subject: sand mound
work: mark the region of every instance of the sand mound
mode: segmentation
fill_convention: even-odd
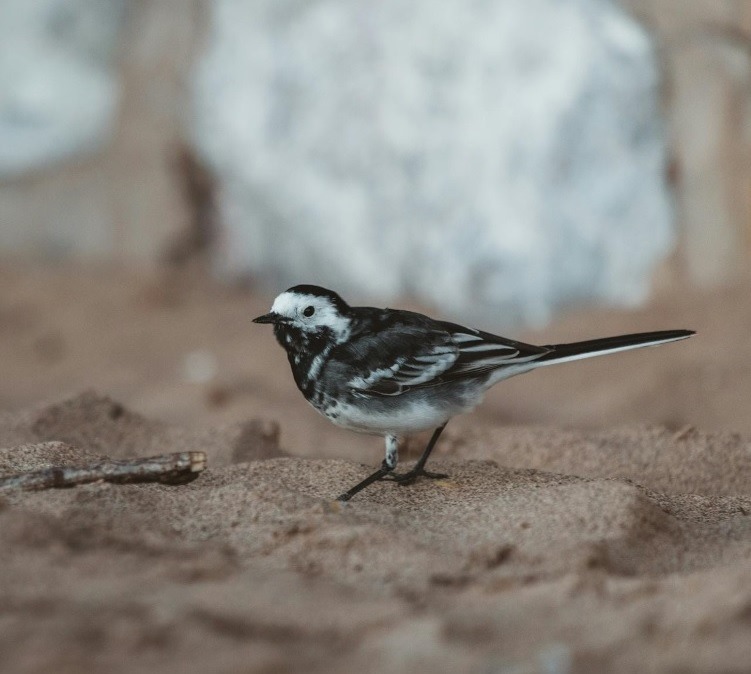
[[[0,447],[14,444],[53,441],[64,442],[95,454],[112,458],[126,458],[164,453],[200,450],[208,452],[213,466],[288,455],[279,448],[279,430],[276,424],[256,420],[229,424],[205,431],[187,431],[149,420],[127,409],[119,403],[89,390],[77,396],[55,403],[35,407],[17,414],[0,417]]]
[[[713,495],[751,495],[751,439],[738,433],[728,432],[705,433],[690,426],[674,431],[661,426],[628,426],[605,431],[567,431],[558,429],[522,427],[453,431],[447,430],[447,441],[437,447],[436,456],[496,460],[506,466],[523,467],[594,477],[624,478],[659,491]]]
[[[241,424],[208,431],[189,431],[146,420],[109,399],[90,393],[0,419],[0,474],[97,459],[199,449],[208,453],[210,468],[185,486],[92,484],[72,489],[6,494],[0,502],[0,664],[4,671],[186,671],[444,671],[741,671],[751,656],[748,628],[751,612],[751,488],[747,486],[749,442],[741,436],[633,427],[595,433],[521,428],[450,437],[439,449],[435,465],[451,477],[407,487],[380,482],[344,505],[333,498],[368,473],[369,467],[339,460],[312,460],[282,456],[268,424]]]

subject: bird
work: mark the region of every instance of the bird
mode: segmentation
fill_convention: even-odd
[[[277,341],[285,349],[295,383],[307,401],[330,422],[352,431],[385,437],[385,455],[380,468],[337,498],[344,502],[378,480],[392,480],[402,485],[413,484],[418,477],[437,479],[448,475],[427,471],[424,466],[450,418],[472,410],[481,402],[486,391],[502,380],[546,366],[682,340],[696,334],[691,330],[669,330],[623,335],[570,343],[537,346],[406,310],[349,305],[336,292],[316,285],[300,284],[281,293],[273,301],[270,312],[252,319],[257,324],[271,324]],[[430,440],[412,470],[400,474],[396,473],[400,437],[433,429]]]

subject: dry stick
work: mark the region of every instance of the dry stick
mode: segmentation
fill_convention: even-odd
[[[194,451],[160,455],[146,458],[119,460],[106,459],[81,466],[58,466],[0,478],[0,492],[15,490],[26,491],[69,487],[99,481],[117,483],[158,482],[168,484],[184,484],[198,477],[199,473],[205,469],[207,462],[205,452]]]

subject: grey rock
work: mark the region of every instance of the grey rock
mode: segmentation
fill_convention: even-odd
[[[4,0],[0,5],[0,179],[12,177],[59,161],[69,157],[94,152],[108,139],[113,124],[118,97],[118,84],[113,62],[117,45],[117,34],[123,18],[124,0],[32,0]]]
[[[451,314],[481,319],[487,324],[545,321],[556,307],[593,299],[621,305],[639,302],[647,293],[652,270],[674,245],[670,199],[664,176],[664,145],[658,101],[658,78],[651,45],[645,32],[615,4],[598,0],[509,0],[381,1],[213,0],[207,50],[198,65],[194,86],[193,133],[197,146],[220,180],[220,210],[227,229],[221,264],[226,273],[253,273],[275,289],[297,282],[317,282],[340,289],[349,298],[386,301],[406,292]]]

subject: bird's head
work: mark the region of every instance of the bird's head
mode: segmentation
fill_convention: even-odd
[[[302,349],[314,344],[339,343],[347,339],[351,330],[350,308],[338,294],[322,287],[310,285],[299,285],[291,288],[276,297],[269,313],[255,318],[253,322],[273,324],[275,336],[281,345],[288,351]]]

